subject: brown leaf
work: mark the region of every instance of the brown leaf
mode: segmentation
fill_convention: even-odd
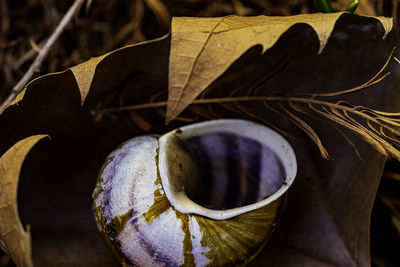
[[[299,23],[305,23],[311,26],[317,34],[320,42],[318,53],[322,52],[337,20],[344,12],[328,14],[311,14],[281,17],[270,17],[266,16],[248,17],[231,16],[216,18],[173,18],[169,72],[169,90],[166,123],[168,123],[180,114],[198,95],[227,70],[229,66],[251,47],[259,44],[263,46],[263,53],[274,45],[281,35],[287,31],[293,25]],[[394,20],[382,17],[375,17],[383,24],[385,31],[383,38],[391,31]]]
[[[11,102],[9,106],[15,105],[23,99],[25,92],[26,88],[18,94],[15,99]]]
[[[19,176],[22,164],[26,156],[34,145],[47,135],[35,135],[20,141],[8,150],[0,159],[0,243],[0,247],[14,262],[18,266],[33,266],[31,251],[31,243],[30,228],[28,224],[25,232],[19,217],[17,205],[17,192]]]
[[[101,56],[92,58],[89,60],[71,68],[70,68],[75,77],[77,84],[78,84],[81,96],[81,105],[83,105],[87,96],[89,92],[96,68],[99,62],[105,58],[108,54],[106,54]]]
[[[90,205],[90,198],[98,171],[107,154],[120,143],[134,136],[145,133],[134,125],[129,114],[123,119],[113,112],[113,119],[107,116],[95,123],[93,113],[99,105],[110,105],[105,99],[110,98],[112,104],[119,103],[118,97],[111,99],[113,95],[121,96],[127,104],[135,101],[148,100],[161,89],[167,90],[169,39],[166,38],[138,45],[125,47],[110,54],[97,65],[90,90],[83,108],[80,104],[81,100],[78,84],[71,70],[40,77],[28,84],[24,98],[16,105],[10,106],[0,117],[0,156],[18,140],[35,133],[46,132],[52,137],[51,145],[43,144],[40,150],[34,150],[32,156],[27,157],[20,179],[18,199],[21,219],[31,224],[33,262],[38,266],[94,266],[99,267],[119,266],[99,234]],[[142,117],[152,123],[152,132],[165,132],[171,129],[164,126],[164,119],[157,115],[152,117],[140,112]]]
[[[70,71],[42,77],[29,84],[23,100],[7,109],[0,117],[0,150],[4,151],[15,141],[39,130],[49,133],[54,140],[50,147],[34,152],[36,157],[28,157],[20,182],[31,180],[36,181],[19,187],[22,192],[35,192],[35,198],[29,194],[20,194],[21,216],[32,224],[33,252],[35,263],[42,266],[66,265],[75,266],[118,266],[97,232],[89,201],[98,170],[109,152],[124,140],[145,133],[134,126],[128,112],[109,111],[113,118],[106,116],[96,123],[93,116],[101,108],[114,107],[119,105],[116,95],[123,97],[125,106],[152,102],[150,97],[164,91],[168,85],[168,63],[170,38],[161,40],[121,49],[107,56],[97,65],[85,106],[80,107],[80,97],[74,75]],[[281,128],[295,137],[289,140],[296,152],[299,169],[294,186],[289,190],[286,209],[272,239],[249,266],[370,266],[369,242],[370,214],[385,159],[350,131],[340,128],[351,140],[363,158],[362,162],[342,137],[321,121],[306,121],[320,137],[333,160],[323,160],[316,146],[291,123],[267,110],[263,103],[239,103],[242,108]],[[206,91],[209,98],[228,97],[233,90],[236,96],[246,96],[250,89],[255,96],[278,95],[302,95],[306,93],[324,94],[360,85],[377,72],[398,40],[392,32],[383,41],[384,30],[379,22],[374,19],[344,14],[338,19],[323,53],[318,54],[319,41],[311,28],[300,24],[288,30],[267,53],[261,54],[260,46],[252,48],[231,65],[228,70]],[[397,86],[399,79],[396,75],[390,75],[380,83],[352,97],[351,94],[336,96],[355,106],[367,106],[374,110],[395,111],[400,99]],[[208,118],[244,118],[259,121],[246,113],[234,113],[215,103],[190,109],[197,114],[205,114]],[[152,125],[151,132],[162,133],[185,124],[174,120],[166,127],[163,120],[153,109],[135,110]],[[396,64],[388,65],[388,70],[396,74],[400,65]],[[153,101],[164,102],[166,98],[162,95]],[[188,111],[181,116],[193,117]],[[104,100],[111,97],[110,103]]]
[[[93,78],[95,74],[98,64],[107,57],[112,54],[123,49],[136,46],[141,45],[148,43],[156,42],[165,38],[164,36],[160,38],[148,41],[138,44],[129,45],[115,50],[105,54],[98,57],[94,57],[78,65],[71,68],[70,69],[72,72],[78,85],[81,97],[81,105],[83,106],[90,89],[92,85]]]

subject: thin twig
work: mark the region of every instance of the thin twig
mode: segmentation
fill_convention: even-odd
[[[19,58],[12,66],[14,70],[20,69],[22,65],[26,63],[29,60],[35,56],[38,52],[38,51],[33,48],[31,48],[31,49]],[[45,43],[47,39],[42,41],[38,44],[39,48],[39,52],[41,48],[42,48]]]
[[[217,98],[211,98],[197,99],[191,102],[192,105],[211,104],[231,103],[238,102],[249,102],[272,101],[287,101],[308,103],[337,108],[351,112],[368,119],[375,119],[370,116],[357,110],[352,107],[341,105],[337,103],[328,102],[320,100],[309,98],[296,97],[268,96],[245,96],[243,97]],[[102,109],[97,111],[97,113],[112,112],[135,110],[145,109],[149,108],[162,107],[167,105],[167,101],[162,101],[160,102],[153,102],[134,105],[130,105],[126,106]]]
[[[384,79],[389,75],[392,73],[388,72],[379,78],[378,78],[388,66],[391,60],[393,55],[396,48],[397,47],[394,47],[391,52],[389,56],[381,69],[369,80],[365,83],[359,86],[347,90],[335,91],[337,92],[310,94],[314,97],[330,97],[335,96],[352,93],[369,87],[380,82]],[[395,57],[393,58],[398,61]]]
[[[193,105],[216,104],[228,103],[249,102],[261,102],[259,101],[268,102],[294,102],[308,104],[313,104],[327,107],[341,110],[345,112],[349,112],[367,120],[369,120],[379,124],[379,118],[376,118],[367,113],[363,112],[352,106],[346,106],[339,103],[335,103],[309,98],[296,97],[268,96],[246,96],[242,97],[216,98],[195,99],[191,104]],[[96,111],[96,113],[121,112],[122,111],[137,110],[151,108],[162,107],[167,105],[167,101],[162,101],[160,102],[153,102],[141,104],[118,107],[111,108],[107,108]],[[382,127],[389,130],[394,131],[388,126],[383,124]]]
[[[79,11],[81,7],[85,0],[76,0],[73,4],[69,9],[60,22],[41,50],[28,70],[17,84],[13,87],[11,92],[4,102],[0,106],[0,114],[4,113],[3,112],[16,97],[24,88],[25,86],[36,72],[38,72],[43,61],[46,57],[50,49],[59,37],[71,20]]]
[[[167,101],[163,101],[159,102],[155,102],[145,103],[135,105],[131,105],[119,107],[109,108],[101,109],[97,111],[96,112],[96,113],[113,112],[121,111],[136,110],[150,108],[162,107],[167,105]],[[204,100],[202,99],[197,99],[191,103],[194,104],[198,104],[197,101],[200,100]],[[211,100],[210,104],[211,103],[216,103],[216,102],[212,100],[217,100],[215,99],[205,99],[207,100]],[[233,102],[232,100],[228,102]]]
[[[381,69],[367,82],[351,89],[328,93],[322,94],[305,94],[311,96],[306,98],[301,97],[263,96],[252,96],[250,95],[238,97],[233,97],[234,92],[230,94],[229,97],[223,98],[204,98],[196,99],[190,103],[193,105],[198,104],[214,104],[233,103],[238,104],[237,102],[266,101],[284,101],[303,102],[338,108],[352,112],[365,118],[375,120],[371,116],[353,109],[355,107],[348,107],[344,106],[339,103],[333,103],[316,99],[316,97],[328,97],[351,93],[368,88],[375,84],[380,82],[392,73],[388,72],[380,77],[379,77],[387,67],[392,57],[395,48],[393,48],[390,55]],[[165,101],[156,102],[150,101],[151,102],[132,105],[97,110],[96,113],[114,112],[161,107],[165,106],[169,103]],[[376,111],[381,115],[389,115],[382,112]],[[391,113],[390,115],[399,115]]]

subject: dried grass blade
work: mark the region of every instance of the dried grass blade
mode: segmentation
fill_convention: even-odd
[[[400,129],[400,124],[398,123],[400,120],[400,119],[396,119],[377,114],[372,110],[365,108],[363,110],[359,109],[356,110],[376,119],[376,121],[380,121],[383,123],[389,124],[395,127],[399,127]],[[393,129],[396,131],[398,130]]]
[[[129,115],[131,119],[140,129],[144,131],[148,131],[151,129],[152,125],[143,118],[140,114],[135,111],[129,111]]]
[[[378,115],[374,114],[373,111],[369,110],[361,110],[359,106],[358,107],[354,107],[349,111],[354,113],[354,114],[363,118],[367,121],[371,121],[384,128],[394,135],[400,135],[400,131],[393,128],[381,122],[381,121],[385,121],[389,124],[400,127],[400,124],[393,122],[389,119],[387,119]],[[349,115],[347,110],[343,110],[343,114],[352,122],[356,121]],[[338,110],[337,113],[334,113],[339,115],[340,113]],[[343,116],[340,117],[344,118]]]
[[[278,132],[282,135],[288,138],[292,139],[296,138],[295,137],[289,134],[268,121],[263,117],[258,115],[243,107],[238,103],[235,103],[237,108],[241,109],[239,110],[241,111],[247,115],[257,120],[262,122],[269,127]]]
[[[323,122],[327,123],[337,131],[345,140],[352,148],[359,159],[362,160],[362,157],[359,151],[356,146],[352,141],[344,132],[334,125],[325,121]],[[303,114],[315,118],[313,119],[318,119],[322,121],[323,121],[321,117],[317,116],[316,116],[310,112],[310,109],[307,109],[299,105],[296,105],[290,102],[288,103],[290,104],[292,109]]]
[[[397,154],[399,157],[400,155],[400,151],[383,138],[382,137],[381,133],[373,127],[372,128],[371,127],[372,131],[369,130],[362,125],[357,121],[349,116],[348,117],[354,125],[367,133],[384,147],[385,147],[386,150],[390,152],[393,156]],[[367,124],[368,126],[373,125],[370,124],[370,120],[367,120]],[[378,123],[376,123],[380,126],[384,126],[386,125],[381,125]]]
[[[179,116],[175,118],[176,121],[180,121],[189,123],[193,123],[193,122],[198,120],[198,117],[191,118]],[[158,108],[156,108],[154,109],[157,114],[164,118],[166,117],[166,111],[164,109]]]
[[[331,114],[323,112],[323,111],[317,109],[311,105],[309,105],[312,110],[313,110],[320,115],[349,129],[356,133],[368,143],[374,147],[377,151],[386,156],[388,155],[386,150],[378,141],[371,137],[367,130],[367,132],[344,120]],[[400,159],[400,155],[398,158]]]
[[[351,123],[352,119],[348,114],[346,110],[342,110],[342,114],[337,108],[331,107],[330,110],[331,110],[331,114],[335,116],[337,116],[346,121],[350,123]],[[325,107],[324,110],[327,110]]]
[[[325,147],[323,145],[319,137],[313,129],[308,124],[281,105],[280,106],[284,112],[288,115],[287,118],[291,121],[305,133],[307,134],[312,141],[316,144],[320,151],[322,157],[326,159],[331,159],[331,158]]]
[[[383,138],[382,137],[380,131],[379,131],[372,126],[370,120],[367,120],[367,124],[369,128],[371,126],[371,130],[369,130],[363,125],[351,117],[350,116],[346,116],[352,121],[350,123],[364,131],[368,134],[383,146],[386,150],[390,151],[395,148],[390,144]]]
[[[396,117],[400,117],[400,113],[385,112],[368,108],[363,106],[356,106],[355,105],[354,110],[367,114],[368,114],[377,118],[382,119],[380,118],[385,118],[389,120],[394,122],[396,121],[400,121],[400,118],[396,118]]]
[[[400,113],[385,112],[376,110],[373,110],[373,112],[379,115],[387,117],[400,117]]]
[[[396,138],[393,137],[388,135],[385,131],[385,128],[381,126],[380,125],[380,129],[379,131],[380,135],[381,135],[386,138],[393,142],[394,143],[400,145],[400,139]],[[391,134],[395,134],[393,133],[391,132]]]
[[[215,119],[216,118],[213,113],[211,113],[207,107],[200,105],[191,105],[188,107],[191,112],[198,116],[205,118],[209,120]]]
[[[395,127],[400,127],[400,124],[390,119],[383,117],[377,117],[377,119],[385,123],[393,125]],[[400,133],[400,131],[394,129],[395,131]]]
[[[367,123],[367,124],[369,128],[370,129],[377,134],[380,135],[382,134],[380,130],[376,129],[374,125],[372,125],[372,122],[368,120]]]
[[[395,144],[400,145],[400,140],[399,140],[388,135],[384,132],[384,128],[381,126],[379,126],[379,130],[373,126],[371,121],[367,121],[367,124],[369,128],[370,129],[377,135],[387,139],[394,143]]]
[[[313,98],[314,97],[330,97],[335,96],[352,93],[369,87],[381,81],[385,78],[390,74],[390,72],[386,73],[382,77],[378,78],[378,76],[382,74],[383,72],[387,67],[393,55],[394,51],[396,47],[394,47],[391,52],[388,58],[383,66],[370,80],[365,83],[361,85],[347,90],[343,90],[329,93],[321,94],[311,94]]]

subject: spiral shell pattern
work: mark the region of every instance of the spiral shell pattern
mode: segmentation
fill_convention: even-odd
[[[244,265],[255,256],[269,238],[276,224],[284,204],[284,197],[278,198],[271,203],[258,209],[224,220],[216,220],[190,213],[186,214],[180,212],[171,205],[164,191],[159,170],[159,140],[157,136],[140,136],[127,141],[110,154],[100,172],[93,196],[93,206],[96,222],[108,245],[123,264],[141,266],[231,266]],[[284,183],[285,174],[273,152],[255,143],[243,143],[243,140],[235,141],[224,132],[186,140],[199,157],[201,173],[201,177],[211,177],[218,175],[227,179],[221,183],[206,180],[204,188],[211,191],[204,196],[202,205],[216,203],[214,209],[219,209],[235,207],[259,200],[271,194]],[[265,160],[264,164],[276,166],[270,174],[261,163],[254,166],[249,151],[258,151],[256,155]],[[216,164],[221,157],[226,160],[220,166],[229,166],[226,173],[221,176],[222,170]],[[271,182],[269,176],[277,174],[281,172],[279,180]],[[254,177],[246,182],[243,173]],[[206,151],[202,147],[207,143],[212,145]],[[231,158],[232,153],[243,156]],[[246,171],[250,166],[254,167],[250,172]],[[232,193],[240,196],[232,198]],[[235,180],[234,186],[228,184]],[[218,184],[224,184],[223,188]]]

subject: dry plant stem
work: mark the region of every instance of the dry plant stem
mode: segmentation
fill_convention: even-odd
[[[285,97],[263,96],[246,96],[242,97],[220,98],[195,99],[190,105],[213,104],[229,103],[240,102],[265,101],[285,101],[309,103],[316,104],[324,106],[334,107],[349,111],[356,114],[360,115],[365,116],[365,114],[357,111],[350,107],[345,106],[338,104],[310,98],[294,97]],[[98,111],[99,113],[124,111],[145,109],[148,108],[162,107],[167,105],[167,101],[163,101],[159,102],[153,102],[141,104],[124,106],[123,107],[107,108]]]
[[[221,98],[197,99],[192,102],[192,105],[201,104],[213,104],[230,103],[260,101],[264,101],[293,102],[309,104],[313,104],[327,107],[341,110],[345,112],[349,112],[367,120],[379,123],[378,119],[372,116],[362,112],[358,110],[353,107],[341,105],[342,104],[328,102],[310,98],[292,97],[280,97],[266,96],[268,97],[260,96],[247,96],[245,97]],[[121,107],[104,109],[99,111],[100,113],[107,112],[111,112],[133,110],[143,109],[150,108],[166,106],[168,102],[164,101],[162,102],[158,102],[141,104]],[[390,130],[393,130],[385,125],[381,126],[387,129]]]
[[[329,97],[352,93],[358,91],[365,89],[380,82],[392,73],[388,72],[379,77],[387,67],[392,57],[396,47],[394,47],[384,65],[369,81],[359,86],[347,90],[343,90],[324,94],[306,94],[310,98],[294,97],[285,97],[263,96],[254,96],[234,97],[232,93],[228,98],[212,98],[196,99],[190,103],[193,105],[198,104],[211,104],[232,103],[254,101],[287,101],[311,103],[338,108],[355,113],[363,117],[366,114],[356,111],[352,108],[316,99],[314,97]],[[137,110],[141,109],[162,107],[167,105],[167,101],[153,102],[156,96],[148,103],[138,104],[112,108],[107,108],[97,111],[97,113],[103,113],[120,111]],[[376,111],[379,115],[394,115],[393,113],[389,113]],[[400,61],[396,58],[394,59],[399,62]],[[368,119],[372,119],[369,116]]]
[[[292,103],[300,103],[308,105],[309,109],[315,112],[320,116],[329,120],[335,122],[359,135],[363,139],[371,145],[380,153],[385,156],[392,156],[400,161],[400,150],[395,147],[399,144],[397,138],[400,134],[400,130],[390,127],[392,126],[398,127],[397,118],[389,119],[379,115],[374,110],[363,107],[349,105],[345,105],[341,102],[333,103],[311,98],[296,97],[268,96],[246,96],[240,97],[198,99],[193,101],[191,105],[202,104],[214,104],[231,103],[260,101],[267,102],[276,102],[281,103],[286,102],[292,105]],[[314,142],[320,150],[322,156],[327,159],[331,159],[325,148],[322,144],[318,136],[310,126],[295,115],[291,113],[280,104],[282,110],[286,111],[287,117],[305,132]],[[167,102],[163,101],[115,108],[104,109],[99,111],[105,114],[114,111],[133,110],[166,106]],[[367,128],[349,115],[348,113],[352,114],[364,119],[369,124]],[[396,137],[395,139],[385,133],[384,128]],[[379,131],[372,126],[371,122],[375,123],[380,127]],[[400,114],[392,113],[391,116],[398,117]],[[321,109],[314,107],[318,105]],[[300,111],[295,108],[294,110]]]
[[[372,121],[377,122],[377,119],[365,113],[361,112],[357,110],[352,107],[344,106],[337,103],[333,103],[310,98],[292,97],[284,97],[262,96],[246,96],[244,97],[222,98],[197,99],[192,102],[192,105],[201,104],[216,104],[227,103],[261,101],[276,101],[293,102],[297,102],[309,104],[313,104],[335,108],[352,113],[359,116]],[[99,113],[137,110],[149,108],[162,107],[167,105],[167,101],[163,101],[161,102],[146,103],[142,104],[125,106],[122,107],[110,108],[99,110]]]
[[[274,102],[279,103],[280,110],[273,110],[291,121],[310,137],[320,150],[321,154],[324,158],[329,159],[330,157],[317,134],[307,123],[286,108],[282,103],[288,103],[292,110],[311,116],[310,111],[312,111],[320,117],[336,123],[354,132],[371,145],[379,152],[383,155],[393,157],[400,160],[400,151],[398,148],[400,141],[398,138],[400,135],[400,113],[391,113],[374,110],[367,107],[359,106],[354,106],[343,101],[334,102],[318,99],[320,97],[329,97],[353,93],[367,88],[381,81],[391,73],[382,74],[384,70],[387,66],[393,54],[393,50],[388,59],[383,67],[372,79],[361,85],[351,89],[322,94],[308,94],[300,96],[284,96],[280,95],[260,96],[249,95],[236,97],[231,94],[227,97],[221,98],[203,98],[192,101],[190,105],[203,105],[218,104],[224,106],[225,103],[235,104],[237,108],[243,111],[247,114],[246,109],[241,107],[239,103],[248,102],[258,102],[262,101],[267,108],[271,109],[266,102]],[[134,105],[102,109],[96,112],[100,114],[107,114],[110,112],[134,110],[150,108],[159,108],[167,105],[168,101],[153,102],[153,98],[151,102]],[[363,120],[366,124],[361,123],[350,115],[352,115]],[[347,138],[345,138],[352,146],[354,149],[354,144]],[[301,107],[304,105],[308,106],[308,108]]]
[[[46,57],[50,49],[59,37],[71,20],[79,11],[81,7],[85,0],[76,0],[64,16],[52,34],[46,42],[31,65],[28,70],[21,79],[12,89],[10,94],[0,106],[0,114],[4,113],[3,112],[16,97],[24,88],[25,86],[33,76],[35,72],[38,72],[43,61]]]

